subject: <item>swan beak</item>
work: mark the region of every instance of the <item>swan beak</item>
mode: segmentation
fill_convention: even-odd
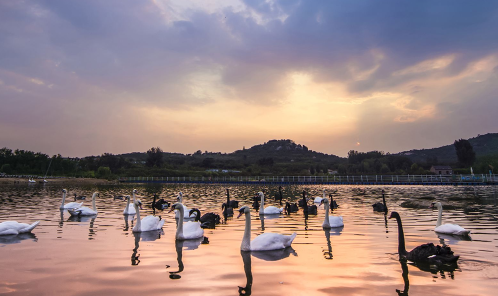
[[[244,212],[239,212],[239,216],[238,214],[237,219],[241,217],[243,213]]]
[[[170,212],[174,211],[175,207],[174,206],[172,207],[171,208],[168,212],[168,213],[172,213]]]
[[[434,203],[430,203],[432,204],[428,207],[432,209],[433,207],[434,209]]]

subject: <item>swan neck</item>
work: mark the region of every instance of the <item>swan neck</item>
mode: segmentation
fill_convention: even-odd
[[[227,205],[231,204],[230,203],[230,200],[229,191],[227,188]]]
[[[134,190],[133,192],[133,203],[137,202],[136,201],[136,198]]]
[[[436,227],[439,227],[442,223],[442,206],[439,206],[438,209],[438,217]]]
[[[329,203],[325,203],[324,205],[325,215],[325,219],[324,224],[329,225],[330,225],[329,218]]]
[[[260,214],[264,214],[264,194],[261,194],[260,199],[260,203],[261,203],[259,212]]]
[[[382,197],[384,206],[387,208],[385,198],[385,196],[383,192]]]
[[[97,211],[96,206],[96,194],[94,193],[92,197],[92,205],[93,211],[97,212],[95,211]]]
[[[137,222],[134,228],[134,231],[139,232],[137,231],[141,231],[141,222],[140,213],[138,205],[134,203],[134,205],[136,212],[137,218]]]
[[[64,205],[66,197],[66,193],[64,191],[63,194],[62,203],[60,209],[64,209]]]
[[[176,236],[177,239],[182,238],[183,238],[183,231],[184,213],[184,208],[182,204],[180,204],[179,211],[180,213],[177,227]]]
[[[403,229],[401,219],[398,215],[396,218],[398,226],[398,252],[399,256],[406,256],[407,252],[405,246],[404,232]]]
[[[241,250],[244,251],[249,251],[251,250],[250,246],[251,230],[251,219],[250,214],[251,213],[247,212],[245,214],[245,226],[243,238],[241,245]]]
[[[130,197],[128,195],[127,199],[127,203],[125,209],[124,214],[128,214],[130,201]]]

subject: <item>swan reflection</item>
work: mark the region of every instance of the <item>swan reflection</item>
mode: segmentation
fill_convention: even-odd
[[[404,288],[402,291],[398,289],[396,289],[397,294],[401,296],[408,296],[409,285],[408,270],[407,261],[405,260],[401,260],[398,262],[400,262],[402,269],[402,275],[404,283]]]
[[[69,222],[83,222],[94,221],[97,215],[87,216],[81,215],[83,216],[73,215],[75,216],[71,216],[66,220]]]
[[[459,241],[471,241],[472,239],[469,235],[465,236],[461,236],[453,235],[448,234],[436,233],[439,239],[441,244],[446,244],[446,240],[448,243],[448,244],[453,245],[458,244]]]
[[[184,270],[184,265],[182,260],[183,248],[185,248],[185,250],[194,250],[198,248],[200,244],[208,244],[209,242],[207,238],[205,237],[201,237],[201,238],[186,240],[175,240],[175,245],[177,256],[178,267],[178,271],[174,271],[170,272],[169,278],[172,279],[180,279],[181,277],[180,273]],[[168,265],[167,268],[169,267]]]
[[[35,234],[31,233],[20,233],[22,234],[12,235],[1,235],[0,238],[0,244],[4,245],[5,244],[15,244],[19,243],[24,240],[31,240],[35,242],[38,240]]]
[[[161,237],[164,233],[162,229],[160,230],[155,231],[139,232],[133,232],[134,240],[134,247],[133,252],[131,256],[131,265],[138,265],[140,262],[140,254],[136,254],[138,253],[140,239],[142,241],[148,241],[146,242],[154,241],[161,238]]]
[[[131,228],[133,228],[133,223],[135,215],[136,214],[124,214],[123,217],[125,224],[124,231],[128,231],[130,226],[129,223],[130,220],[131,222]]]
[[[252,273],[252,264],[251,255],[259,259],[266,261],[277,261],[288,257],[291,255],[298,256],[295,250],[291,247],[286,247],[288,248],[278,250],[264,251],[241,251],[241,256],[243,260],[246,279],[246,286],[244,287],[238,286],[239,295],[251,295],[252,291],[253,278]]]

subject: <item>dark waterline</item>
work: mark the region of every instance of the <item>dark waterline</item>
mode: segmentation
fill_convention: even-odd
[[[291,249],[271,252],[248,253],[239,251],[244,229],[244,219],[229,218],[225,223],[204,231],[210,244],[201,244],[201,240],[174,243],[175,222],[173,213],[155,212],[166,220],[162,232],[135,234],[131,232],[134,221],[121,215],[127,202],[113,199],[114,195],[131,195],[132,188],[137,188],[144,207],[142,217],[153,212],[150,206],[153,194],[173,202],[179,190],[184,193],[184,204],[190,208],[197,207],[203,212],[210,211],[221,213],[221,205],[226,199],[226,186],[217,185],[169,184],[136,185],[68,187],[68,203],[73,193],[88,196],[83,205],[90,206],[92,193],[99,190],[100,198],[96,201],[99,214],[95,217],[69,217],[68,212],[60,213],[61,187],[49,186],[0,186],[0,222],[8,220],[30,223],[41,219],[40,225],[30,234],[13,237],[0,236],[0,293],[12,295],[166,295],[237,295],[241,292],[256,295],[397,295],[403,291],[413,295],[493,295],[497,287],[498,271],[498,222],[498,195],[496,187],[410,186],[346,186],[316,185],[283,187],[283,198],[296,203],[304,189],[311,197],[322,196],[322,190],[332,193],[339,206],[332,215],[343,215],[345,227],[325,232],[321,226],[324,217],[323,206],[306,221],[302,212],[261,220],[256,211],[252,212],[252,238],[263,232],[298,233]],[[381,200],[381,189],[385,190],[389,210],[399,212],[403,220],[407,249],[429,242],[448,244],[461,258],[455,271],[426,271],[409,264],[405,266],[397,260],[397,225],[381,213],[373,213],[371,205]],[[431,201],[440,200],[444,207],[443,222],[455,223],[472,231],[470,241],[450,236],[440,237],[433,232],[438,212],[428,209]],[[231,198],[240,201],[240,206],[252,204],[252,198],[257,191],[266,189],[266,205],[279,206],[273,197],[278,191],[278,186],[229,186]]]

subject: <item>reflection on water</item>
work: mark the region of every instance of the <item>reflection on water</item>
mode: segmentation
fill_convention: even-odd
[[[31,240],[35,242],[37,241],[37,238],[35,234],[31,233],[21,233],[23,234],[11,235],[1,235],[0,238],[0,244],[4,244],[2,245],[9,244],[15,244],[19,243],[24,240]]]
[[[265,204],[279,207],[281,191],[283,201],[291,203],[303,201],[303,190],[308,197],[323,196],[323,189],[329,194],[335,191],[333,198],[341,206],[332,212],[344,219],[345,228],[333,228],[327,231],[322,228],[324,206],[317,207],[317,215],[307,215],[302,208],[291,214],[260,217],[257,213],[251,217],[253,235],[269,232],[288,234],[297,232],[292,248],[269,252],[239,252],[245,220],[227,217],[214,229],[205,229],[205,235],[209,237],[209,245],[202,245],[203,240],[175,241],[175,214],[162,212],[165,223],[163,231],[132,234],[135,215],[122,215],[126,202],[113,197],[132,194],[134,188],[138,190],[137,197],[143,201],[145,216],[153,213],[152,203],[154,195],[174,204],[179,191],[184,192],[183,203],[190,208],[199,208],[203,213],[212,212],[222,215],[221,206],[226,200],[227,186],[210,185],[174,184],[96,186],[67,186],[68,195],[89,195],[98,190],[101,196],[96,203],[98,216],[71,217],[66,211],[59,211],[62,187],[48,184],[44,186],[15,184],[0,187],[0,219],[31,223],[37,220],[43,221],[32,233],[13,236],[0,236],[0,292],[15,295],[62,295],[78,286],[78,294],[104,294],[111,290],[118,295],[140,295],[146,287],[148,295],[234,295],[234,287],[245,284],[238,292],[242,295],[390,295],[395,289],[401,295],[429,295],[493,295],[498,277],[498,224],[498,202],[497,187],[411,186],[335,186],[329,185],[285,186],[279,191],[278,186],[238,185],[228,186],[231,199],[239,201],[239,207],[253,205],[256,192],[264,190],[268,197],[279,196],[278,200],[269,197]],[[397,253],[397,231],[390,231],[386,215],[372,211],[372,204],[379,201],[383,189],[390,211],[398,211],[402,216],[407,250],[426,242],[448,245],[460,256],[459,265],[436,268],[429,266],[399,265]],[[442,235],[434,233],[435,215],[427,208],[436,199],[445,207],[445,220],[471,230],[472,238]],[[173,271],[164,268],[165,264],[174,265]],[[166,275],[173,279],[181,281],[165,281]],[[74,261],[75,255],[78,259],[77,269]]]
[[[406,260],[401,260],[398,262],[400,262],[402,270],[402,276],[404,283],[404,289],[402,290],[396,289],[396,292],[401,296],[408,296],[409,286],[408,270],[408,266]]]
[[[244,287],[238,286],[239,295],[251,295],[252,291],[253,280],[252,269],[251,255],[259,259],[266,261],[278,261],[288,257],[291,255],[298,256],[295,250],[291,247],[287,247],[287,248],[279,250],[263,251],[240,251],[243,260],[245,276],[246,276],[246,286]]]

